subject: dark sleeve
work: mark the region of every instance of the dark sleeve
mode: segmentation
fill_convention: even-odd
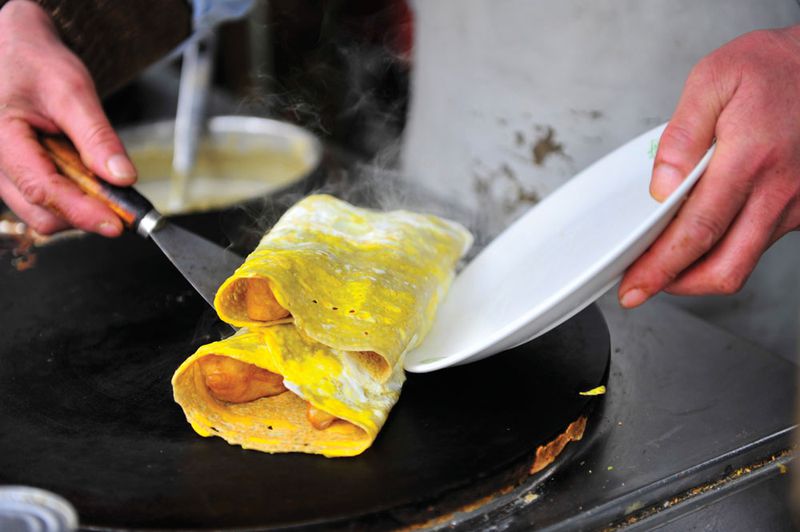
[[[49,13],[66,45],[79,56],[90,71],[100,95],[106,95],[129,81],[146,67],[165,55],[191,34],[191,11],[187,0],[34,0]],[[0,7],[6,1],[0,0]]]

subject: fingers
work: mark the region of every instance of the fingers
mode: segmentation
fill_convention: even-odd
[[[774,198],[765,193],[754,193],[741,211],[720,242],[699,261],[680,274],[664,291],[677,295],[731,294],[739,291],[745,283],[761,256],[780,234],[779,226],[782,218],[781,212],[775,209],[776,203]]]
[[[727,89],[715,90],[713,60],[705,60],[698,64],[688,78],[678,105],[667,127],[661,137],[655,159],[650,189],[651,196],[658,201],[664,201],[680,184],[691,171],[710,147],[714,137],[717,120],[728,98]]]
[[[16,190],[9,195],[22,211],[10,205],[17,213],[24,217],[23,211],[31,218],[25,220],[33,223],[37,231],[41,227],[45,232],[53,232],[58,227],[54,220],[43,216],[41,210],[47,210],[59,218],[78,228],[108,236],[118,236],[122,230],[122,223],[116,215],[99,201],[87,196],[66,178],[58,174],[52,162],[44,151],[34,133],[24,121],[11,118],[0,121],[0,169],[6,178],[5,187],[11,182]]]
[[[620,303],[627,308],[638,306],[673,282],[679,274],[708,252],[721,238],[745,203],[750,192],[753,176],[759,174],[756,161],[746,159],[747,149],[739,143],[728,142],[720,138],[717,149],[706,172],[674,219],[651,247],[627,271],[620,285],[619,291]]]
[[[41,234],[46,235],[52,234],[70,227],[68,223],[46,209],[30,203],[27,201],[13,184],[6,176],[0,174],[0,196],[9,208],[32,229]]]
[[[127,155],[123,145],[105,115],[91,79],[83,69],[76,68],[74,72],[60,80],[60,91],[63,97],[54,97],[48,111],[51,117],[73,142],[87,167],[99,176],[116,185],[125,186],[133,184],[136,179],[136,170]]]

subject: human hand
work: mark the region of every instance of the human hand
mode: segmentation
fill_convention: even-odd
[[[780,237],[800,226],[800,97],[800,26],[785,29],[758,31],[739,37],[701,60],[689,75],[676,110],[660,141],[650,187],[651,196],[660,201],[665,200],[698,162],[716,137],[716,150],[707,169],[674,219],[648,250],[628,269],[617,292],[622,306],[630,308],[639,305],[663,289],[668,293],[682,295],[733,294],[742,287],[764,251]]]
[[[47,13],[30,0],[11,0],[0,9],[0,93],[0,197],[22,220],[39,233],[50,234],[71,226],[108,236],[118,236],[122,230],[122,223],[116,215],[99,201],[84,194],[68,179],[60,175],[38,141],[36,130],[51,133],[64,132],[74,143],[87,167],[100,177],[115,185],[130,185],[135,181],[136,173],[119,139],[105,116],[89,72],[81,62],[61,41]]]

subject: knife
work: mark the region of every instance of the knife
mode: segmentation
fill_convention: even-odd
[[[150,238],[203,298],[212,306],[217,289],[243,262],[242,257],[197,235],[171,223],[160,214],[148,200],[132,187],[118,187],[98,178],[83,163],[77,151],[69,140],[61,136],[50,136],[40,135],[40,141],[61,173],[72,181],[86,194],[99,200],[115,212],[127,228],[146,238]]]

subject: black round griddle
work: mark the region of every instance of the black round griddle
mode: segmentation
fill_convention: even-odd
[[[484,361],[431,374],[409,375],[400,399],[373,447],[357,458],[335,459],[296,454],[270,455],[230,446],[220,439],[196,436],[172,399],[170,379],[175,368],[201,344],[218,338],[224,328],[213,312],[152,244],[130,234],[112,241],[89,235],[54,243],[36,250],[36,266],[21,272],[11,266],[8,255],[0,259],[0,484],[20,484],[44,488],[64,496],[77,508],[83,527],[156,528],[215,528],[316,526],[387,528],[435,517],[526,478],[537,447],[552,441],[599,399],[578,394],[606,381],[609,357],[609,335],[601,313],[592,306],[550,333],[526,345]],[[219,216],[208,214],[178,220],[193,229],[221,239]]]

